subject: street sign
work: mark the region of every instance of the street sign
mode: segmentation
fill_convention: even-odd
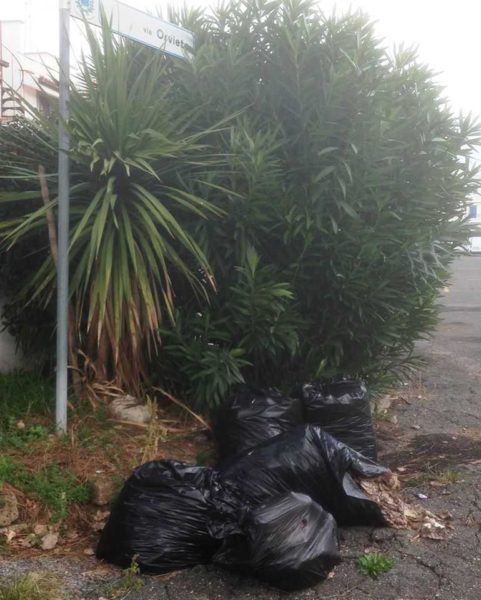
[[[172,55],[184,58],[188,56],[189,49],[193,47],[193,36],[192,32],[162,20],[156,17],[116,0],[71,0],[71,16],[85,21],[96,26],[101,26],[101,15],[103,10],[114,32]]]

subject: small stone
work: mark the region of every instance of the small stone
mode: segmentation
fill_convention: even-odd
[[[428,496],[422,493],[417,493],[416,495],[419,499],[424,500],[428,499]]]
[[[84,549],[83,553],[88,556],[93,556],[94,554],[94,550],[91,548],[88,548]]]
[[[33,533],[38,536],[42,536],[46,534],[48,530],[47,531],[47,526],[43,524],[37,524],[33,529]]]
[[[26,536],[28,537],[17,539],[15,544],[23,548],[32,548],[34,545],[34,540],[32,536]]]
[[[115,488],[114,483],[110,477],[103,475],[94,475],[90,480],[92,488],[93,503],[98,506],[103,506],[109,504],[112,500],[115,494]]]
[[[16,537],[17,533],[15,530],[11,529],[9,529],[6,533],[5,535],[7,543],[7,544],[9,543]]]
[[[148,407],[144,404],[140,404],[133,396],[125,395],[114,399],[109,406],[109,410],[113,418],[123,421],[142,424],[148,423],[151,419],[151,415]]]
[[[394,530],[387,528],[378,529],[374,530],[371,536],[372,541],[380,543],[390,541],[394,539],[396,534]]]
[[[18,505],[16,497],[13,493],[4,492],[0,492],[0,527],[5,527],[10,525],[18,519],[19,515],[18,509]]]
[[[392,415],[386,420],[390,423],[396,425],[398,424],[398,417],[396,415]]]
[[[419,430],[422,428],[418,425],[412,425],[411,428],[415,430]]]
[[[79,538],[79,534],[77,531],[73,530],[65,533],[64,535],[67,540],[71,541],[75,540]]]
[[[18,422],[17,420],[16,427],[17,429],[21,430],[25,429],[25,422],[24,424],[23,420],[19,420]]]
[[[100,521],[104,521],[106,520],[110,513],[110,511],[105,511],[97,510],[94,516],[94,520],[98,522]]]
[[[393,396],[389,395],[387,395],[377,400],[376,407],[378,412],[385,412],[389,410],[392,406],[393,402]]]
[[[41,548],[44,550],[52,550],[57,545],[58,541],[58,534],[56,533],[47,533],[42,539]]]

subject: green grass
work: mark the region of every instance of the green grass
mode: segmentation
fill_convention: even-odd
[[[54,390],[53,383],[36,373],[18,370],[7,374],[0,374],[0,447],[11,446],[17,448],[27,448],[35,441],[46,439],[51,429],[39,424],[27,425],[20,429],[16,424],[30,416],[43,417],[51,415],[54,402]]]
[[[359,572],[363,575],[376,578],[380,575],[385,573],[392,569],[395,563],[395,561],[379,553],[368,553],[359,558],[358,565]]]
[[[0,456],[0,490],[2,485],[6,482],[11,482],[15,478],[18,468],[18,466],[14,460],[7,456]]]
[[[60,581],[55,576],[49,573],[39,573],[32,572],[20,575],[12,579],[2,578],[0,581],[0,600],[59,600],[62,598]]]
[[[8,419],[22,419],[31,414],[38,416],[49,416],[52,412],[54,401],[54,386],[53,382],[36,373],[19,370],[6,374],[0,374],[0,426],[4,426],[8,424]]]
[[[40,424],[33,424],[19,428],[17,419],[13,416],[9,416],[6,420],[5,418],[0,429],[0,447],[13,447],[19,449],[24,449],[28,451],[35,451],[31,444],[34,442],[46,440],[53,429]]]
[[[429,484],[433,482],[443,485],[448,485],[457,483],[462,480],[465,476],[463,473],[449,468],[445,469],[431,469],[426,472],[415,475],[404,481],[404,487],[418,487]]]
[[[83,504],[90,501],[92,492],[89,484],[81,481],[70,473],[64,471],[56,464],[48,465],[35,473],[28,472],[25,468],[12,458],[5,456],[0,458],[0,485],[7,482],[20,489],[25,493],[38,501],[52,511],[52,521],[57,522],[66,518],[71,504]]]
[[[71,504],[83,504],[88,502],[91,498],[91,489],[88,483],[82,482],[70,473],[64,471],[57,465],[48,465],[38,472],[23,480],[23,490],[37,498],[44,505],[52,509],[52,520],[57,521],[62,520],[68,516],[68,509]]]

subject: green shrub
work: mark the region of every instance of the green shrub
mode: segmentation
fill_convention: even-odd
[[[202,306],[202,313],[177,312],[175,327],[161,331],[164,344],[161,355],[161,376],[175,387],[193,398],[198,408],[218,405],[233,385],[247,381],[261,384],[271,377],[275,379],[278,365],[285,356],[293,356],[297,352],[301,322],[292,306],[293,294],[288,284],[283,282],[271,266],[259,265],[259,257],[250,246],[246,251],[246,262],[244,266],[236,267],[231,274],[231,285],[225,285],[212,300],[209,306]]]
[[[415,52],[401,48],[393,53],[384,50],[366,16],[325,17],[310,1],[242,2],[232,1],[215,11],[212,18],[192,13],[178,18],[197,35],[194,59],[172,69],[172,92],[179,110],[196,113],[198,129],[233,114],[228,129],[211,133],[210,141],[228,162],[210,170],[204,179],[213,187],[209,198],[226,216],[198,223],[197,232],[216,277],[217,295],[208,303],[179,298],[181,316],[199,314],[217,331],[230,339],[219,347],[236,347],[251,364],[239,370],[245,377],[259,364],[257,382],[285,386],[308,377],[347,373],[379,382],[417,365],[413,350],[415,341],[431,332],[437,322],[436,299],[447,278],[454,253],[466,239],[470,230],[465,221],[466,199],[478,186],[477,169],[471,161],[480,139],[480,126],[468,117],[453,116],[429,69],[417,62]],[[248,248],[254,248],[261,264],[271,271],[264,283],[282,281],[288,294],[281,323],[298,323],[279,346],[275,328],[264,327],[270,318],[268,301],[248,310],[254,317],[253,335],[234,336],[230,319],[221,326],[219,316],[231,300],[228,291],[235,290],[232,306],[250,293],[247,280],[233,281],[233,274],[246,267]],[[263,368],[270,355],[276,368]]]

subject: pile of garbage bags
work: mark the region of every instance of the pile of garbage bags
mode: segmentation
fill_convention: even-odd
[[[254,575],[284,590],[300,589],[322,581],[340,560],[337,525],[386,525],[381,508],[363,492],[356,480],[383,475],[389,471],[369,458],[375,453],[374,436],[365,387],[359,382],[339,378],[337,381],[305,384],[296,398],[287,398],[272,390],[265,391],[241,389],[228,399],[215,418],[214,429],[218,442],[221,464],[218,469],[186,464],[172,460],[152,461],[138,467],[124,485],[99,540],[96,556],[126,568],[135,560],[141,571],[161,574],[199,564],[214,563],[238,572]],[[352,416],[359,439],[348,427]],[[343,440],[355,442],[348,446]]]
[[[230,396],[214,416],[214,431],[219,451],[219,458],[221,463],[268,439],[302,424],[316,424],[342,442],[373,460],[377,459],[376,443],[372,420],[370,403],[366,386],[363,381],[342,377],[338,377],[329,380],[315,381],[304,384],[290,397],[283,396],[276,390],[258,390],[243,386]]]

